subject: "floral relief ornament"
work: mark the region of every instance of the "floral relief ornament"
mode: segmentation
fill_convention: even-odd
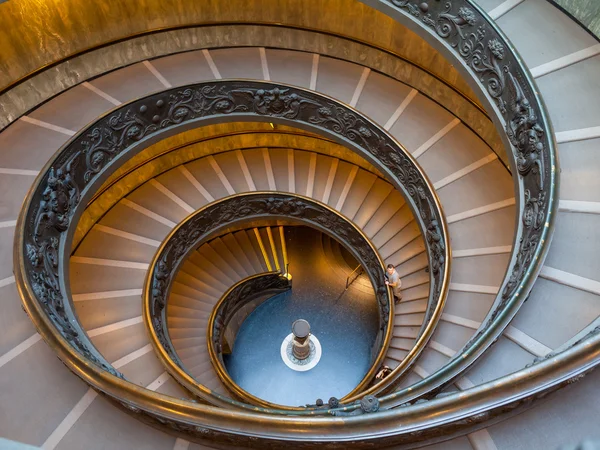
[[[57,327],[76,349],[93,361],[99,361],[92,353],[94,347],[89,343],[72,313],[58,281],[60,271],[58,253],[61,239],[71,225],[71,219],[80,202],[81,192],[105,170],[108,164],[138,142],[163,129],[200,117],[230,114],[239,112],[295,120],[319,126],[356,143],[379,160],[396,176],[408,181],[418,176],[410,160],[401,154],[378,128],[355,113],[331,101],[319,99],[316,95],[286,87],[262,87],[259,83],[245,82],[218,82],[166,91],[130,104],[94,124],[82,139],[72,141],[57,158],[58,163],[49,170],[47,177],[34,192],[38,202],[28,213],[28,236],[23,250],[32,270],[28,276],[36,296]],[[278,202],[272,206],[283,213],[302,215],[306,213],[301,202]],[[249,215],[249,211],[242,205],[221,212],[222,220]],[[153,296],[158,299],[164,287],[160,275],[153,286]],[[173,254],[181,255],[189,239],[178,242]],[[202,233],[210,226],[208,222],[195,224],[194,233]],[[166,267],[159,267],[159,273],[167,270],[172,261],[165,261]],[[431,198],[419,197],[425,203],[431,202]],[[469,21],[468,14],[463,14],[463,20]],[[421,217],[426,224],[430,218]],[[420,192],[416,186],[413,192]]]

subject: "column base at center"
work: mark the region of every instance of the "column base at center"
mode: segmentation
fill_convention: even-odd
[[[309,348],[310,347],[309,355],[306,359],[300,360],[293,355],[293,342],[294,336],[292,332],[283,340],[280,351],[282,359],[286,366],[295,371],[307,371],[315,367],[321,359],[322,351],[321,345],[319,341],[312,333],[310,336]]]

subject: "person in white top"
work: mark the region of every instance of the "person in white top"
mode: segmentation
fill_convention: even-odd
[[[387,279],[385,283],[392,288],[392,291],[394,296],[394,300],[396,304],[402,300],[402,296],[400,290],[402,284],[398,273],[395,268],[392,264],[388,264],[386,274]]]

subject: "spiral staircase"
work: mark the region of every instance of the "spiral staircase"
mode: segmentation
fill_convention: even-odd
[[[571,16],[548,0],[354,1],[202,2],[145,0],[134,7],[121,1],[45,3],[11,0],[0,4],[0,22],[6,48],[0,55],[0,181],[5,190],[0,210],[0,287],[3,306],[0,325],[0,449],[21,443],[46,449],[113,448],[364,448],[555,449],[597,436],[598,373],[591,371],[600,360],[600,278],[597,273],[599,203],[596,147],[600,140],[600,43]],[[217,207],[263,195],[307,204],[347,224],[366,241],[364,253],[319,221],[324,266],[314,266],[347,283],[348,295],[362,296],[380,307],[380,331],[365,379],[343,397],[302,407],[274,404],[246,395],[219,369],[211,349],[211,313],[233,288],[248,279],[270,273],[292,274],[302,258],[288,259],[285,235],[305,219],[289,208],[239,224],[224,222],[197,239],[169,274],[162,324],[169,337],[165,345],[154,322],[157,286],[162,289],[161,256],[194,219]],[[395,265],[402,279],[402,301],[394,306],[381,282],[385,263]],[[63,304],[41,291],[32,273],[41,266],[54,272]],[[214,112],[187,123],[193,107],[187,91],[214,105]],[[133,116],[120,142],[97,131],[102,123],[117,129]],[[70,161],[68,151],[78,145],[105,149]],[[29,250],[46,232],[61,237],[38,253]],[[375,137],[399,153],[372,151]],[[385,364],[393,373],[378,384],[374,374]],[[358,273],[348,262],[354,257],[363,265]],[[314,107],[315,116],[303,121],[302,112]],[[132,147],[117,157],[110,148]],[[377,265],[363,264],[370,250]]]

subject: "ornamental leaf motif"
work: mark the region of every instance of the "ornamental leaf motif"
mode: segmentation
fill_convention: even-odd
[[[440,291],[442,267],[447,263],[435,255],[446,247],[437,244],[436,236],[441,236],[441,214],[436,208],[433,194],[427,191],[427,185],[412,162],[389,136],[367,119],[342,105],[313,93],[290,87],[250,81],[223,81],[206,83],[168,90],[125,105],[92,125],[78,138],[73,139],[57,156],[47,174],[36,188],[27,214],[23,256],[27,264],[27,276],[35,295],[57,328],[75,349],[90,360],[118,375],[96,351],[76,320],[70,301],[62,291],[59,279],[64,268],[60,259],[60,250],[77,210],[84,207],[80,196],[90,184],[95,183],[107,172],[110,164],[140,142],[172,127],[201,118],[220,117],[235,114],[294,121],[314,126],[335,136],[346,139],[388,171],[394,183],[408,195],[410,205],[416,212],[421,229],[431,234],[426,246],[431,261],[436,261],[436,270],[431,274],[432,286],[429,303],[436,301]],[[270,201],[263,199],[254,206],[265,213],[305,216],[315,223],[339,226],[339,233],[354,247],[359,241],[348,228],[327,218],[312,207],[295,201]],[[187,236],[171,244],[169,256],[164,262],[153,285],[153,295],[158,306],[164,304],[164,280],[159,274],[172,266],[198,237],[210,232],[213,222],[206,219],[190,225]],[[242,202],[219,211],[215,217],[222,222],[251,216],[252,211]],[[380,270],[370,266],[367,271],[370,277],[382,277]],[[387,326],[387,310],[382,306],[382,323]],[[358,250],[360,258],[366,258],[369,254]],[[378,296],[385,295],[385,290],[375,290]],[[432,315],[429,307],[426,320]],[[467,13],[462,20],[469,20]]]
[[[389,320],[389,303],[388,290],[385,286],[384,272],[377,255],[360,233],[352,224],[337,214],[309,199],[288,194],[268,193],[257,193],[232,197],[211,205],[186,219],[165,244],[156,264],[151,270],[151,298],[150,311],[155,334],[163,347],[174,362],[184,369],[169,339],[165,314],[170,287],[187,254],[212,236],[212,230],[225,228],[241,220],[252,220],[257,218],[278,216],[292,217],[308,224],[317,224],[354,251],[373,283],[380,316],[381,329],[386,331]],[[274,287],[274,281],[264,278],[245,283],[235,288],[228,296],[227,304],[234,305],[247,298],[259,289],[266,289],[267,285]],[[218,352],[221,347],[221,331],[228,318],[228,310],[223,309],[215,322],[215,346]],[[275,282],[282,283],[281,277],[277,276]]]

